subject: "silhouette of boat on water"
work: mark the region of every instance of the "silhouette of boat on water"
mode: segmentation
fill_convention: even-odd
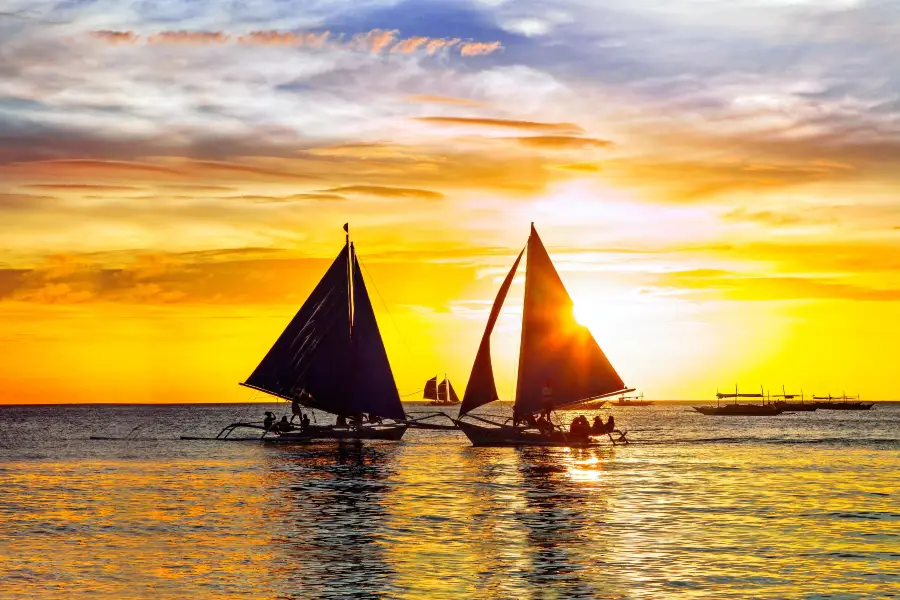
[[[640,395],[631,396],[627,396],[623,394],[614,402],[610,402],[611,405],[618,406],[641,407],[651,406],[655,402],[643,400],[644,396],[642,392]]]
[[[305,407],[337,415],[336,425],[309,425],[300,429],[269,428],[266,436],[275,441],[302,441],[316,439],[367,439],[400,440],[408,425],[354,246],[349,237],[349,226],[345,225],[345,245],[310,295],[254,371],[241,385]]]
[[[840,397],[833,397],[830,395],[823,397],[812,396],[815,401],[815,405],[818,409],[825,410],[870,410],[874,405],[874,403],[868,402],[861,402],[858,395],[855,400],[851,397],[849,397],[844,394]]]
[[[817,409],[816,403],[806,403],[802,390],[800,395],[786,393],[784,386],[782,386],[783,390],[783,394],[772,396],[775,398],[780,398],[783,400],[777,400],[773,403],[776,407],[780,408],[785,412],[811,412]],[[800,402],[795,401],[799,396]]]
[[[754,398],[765,399],[764,393],[755,394],[743,393],[739,393],[736,385],[734,394],[716,392],[717,402],[717,406],[693,406],[694,410],[708,416],[775,416],[785,411],[773,404],[738,403],[736,399],[743,398]],[[735,400],[730,404],[726,403],[722,405],[721,400],[730,398]]]
[[[445,379],[439,383],[437,381],[437,376],[428,380],[425,385],[423,393],[423,399],[432,400],[429,404],[431,406],[451,406],[460,404],[460,399],[445,373]]]
[[[550,422],[538,423],[533,416],[543,410],[552,416],[552,411],[596,399],[634,391],[627,388],[587,328],[577,322],[574,315],[574,305],[532,223],[526,248],[521,251],[503,282],[494,301],[473,366],[456,423],[475,446],[584,446],[598,443],[587,433],[574,434]],[[490,353],[490,337],[523,255],[527,251],[525,290],[514,413],[516,418],[501,423],[470,414],[475,409],[498,399]],[[595,435],[607,435],[614,444],[618,441],[627,442],[624,431],[598,431]]]

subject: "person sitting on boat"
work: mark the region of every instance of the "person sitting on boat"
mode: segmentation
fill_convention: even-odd
[[[338,427],[347,427],[347,420],[345,415],[343,414],[338,414],[336,418],[335,426]]]
[[[302,409],[301,401],[300,400],[303,396],[303,392],[301,392],[299,397],[295,397],[292,401],[292,405],[291,407],[292,411],[292,415],[290,420],[292,423],[295,417],[300,417],[301,421],[303,416]]]
[[[549,433],[553,431],[553,424],[546,415],[542,414],[536,421],[536,425],[537,429],[544,433]]]
[[[530,414],[526,416],[524,420],[528,427],[531,427],[536,429],[540,427],[538,427],[538,422],[533,414]]]
[[[605,429],[606,427],[601,417],[599,415],[594,417],[594,419],[591,425],[591,433],[596,435],[605,433]]]
[[[308,415],[307,414],[303,414],[301,418],[301,430],[304,431],[309,429],[310,425],[310,420]]]
[[[368,422],[374,424],[378,424],[382,423],[382,419],[380,416],[373,414],[370,413],[368,416]]]
[[[364,417],[363,413],[358,412],[351,416],[349,423],[350,427],[360,427],[364,422]]]
[[[293,427],[288,420],[286,415],[281,418],[276,427],[277,430],[282,433],[285,433],[293,429]]]
[[[544,415],[549,422],[553,408],[554,408],[553,393],[551,385],[553,380],[547,379],[545,385],[542,389],[543,411]]]
[[[267,430],[271,429],[272,425],[274,424],[276,419],[274,413],[266,410],[265,414],[266,416],[263,422],[264,429]]]
[[[586,417],[584,415],[580,415],[574,419],[570,425],[570,434],[577,436],[586,436],[591,433],[591,429]]]
[[[606,432],[609,433],[613,432],[615,429],[615,423],[614,416],[610,415],[608,420],[606,424],[605,425]]]

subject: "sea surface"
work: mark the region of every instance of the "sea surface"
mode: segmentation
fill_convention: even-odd
[[[628,429],[633,445],[584,449],[473,448],[460,432],[410,430],[401,442],[324,443],[290,446],[245,442],[183,441],[181,435],[212,436],[232,420],[260,420],[265,409],[286,410],[284,405],[180,405],[0,406],[0,597],[5,598],[517,598],[900,598],[900,404],[880,404],[868,412],[821,411],[768,417],[706,417],[683,405],[611,409],[619,425]],[[510,413],[510,406],[498,403],[485,412]],[[91,436],[131,437],[127,440],[89,440]],[[424,405],[407,404],[407,411],[433,411]]]

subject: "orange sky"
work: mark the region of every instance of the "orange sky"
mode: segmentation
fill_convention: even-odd
[[[347,22],[349,6],[225,17],[209,11],[121,4],[87,3],[64,8],[22,3],[0,18],[0,308],[0,402],[210,402],[247,400],[252,394],[240,387],[342,246],[341,224],[350,221],[400,392],[414,392],[431,376],[446,372],[462,392],[496,288],[535,223],[586,323],[627,384],[656,399],[710,398],[718,387],[858,394],[871,399],[900,398],[894,342],[900,335],[900,123],[898,70],[889,68],[900,32],[872,6],[847,2],[772,2],[717,7],[645,2],[605,12],[573,1],[550,13],[537,5],[520,13],[508,3],[475,2],[465,9],[437,2],[416,21],[391,2],[373,2]],[[500,396],[512,391],[522,287],[517,283],[493,337]]]

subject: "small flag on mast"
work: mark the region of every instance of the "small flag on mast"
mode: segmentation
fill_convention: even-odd
[[[349,233],[349,223],[345,223],[343,226],[343,230],[347,233]]]

